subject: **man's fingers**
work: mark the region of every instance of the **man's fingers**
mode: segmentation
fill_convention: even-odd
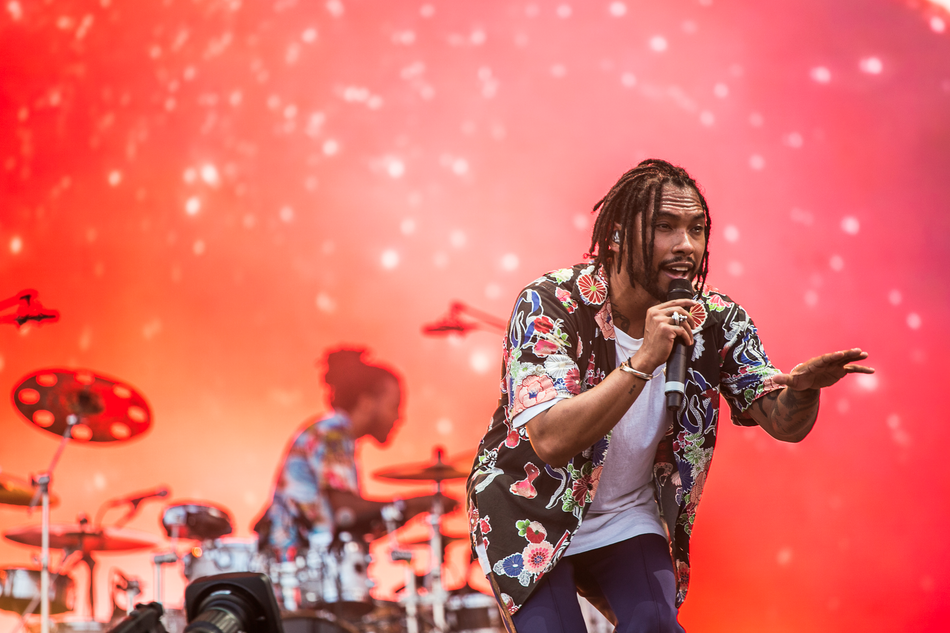
[[[875,369],[870,367],[859,365],[847,365],[843,367],[847,373],[856,373],[871,374],[875,373]]]

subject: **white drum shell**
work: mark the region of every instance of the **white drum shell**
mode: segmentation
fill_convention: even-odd
[[[185,578],[191,581],[207,576],[236,572],[262,572],[266,571],[262,556],[258,552],[258,547],[256,539],[222,538],[209,543],[207,541],[200,549],[200,554],[196,556],[194,550],[185,556],[183,560]]]

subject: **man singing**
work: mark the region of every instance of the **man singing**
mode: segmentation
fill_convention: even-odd
[[[721,391],[729,403],[734,424],[760,426],[779,441],[799,442],[809,433],[817,418],[820,389],[832,385],[849,373],[873,373],[873,368],[852,364],[868,356],[858,348],[814,357],[784,374],[770,363],[749,314],[726,295],[706,285],[710,215],[702,192],[685,170],[660,160],[646,160],[624,175],[600,202],[591,240],[590,261],[548,273],[526,287],[516,301],[506,337],[501,402],[482,441],[467,486],[472,544],[512,630],[525,633],[586,631],[576,594],[586,597],[615,623],[617,632],[678,632],[677,611],[685,597],[689,578],[689,537],[714,452]],[[664,368],[676,340],[688,347],[684,403],[676,412],[668,412],[664,392]],[[694,298],[667,301],[669,286],[675,278],[692,281]]]

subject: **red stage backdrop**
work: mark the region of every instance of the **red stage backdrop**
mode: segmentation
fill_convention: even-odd
[[[662,157],[689,168],[707,192],[713,222],[710,281],[751,310],[774,362],[785,370],[817,353],[859,345],[870,352],[875,377],[851,377],[824,396],[818,427],[801,445],[778,444],[759,430],[724,426],[693,542],[694,576],[680,620],[693,633],[934,630],[950,619],[946,443],[950,438],[940,369],[947,354],[950,122],[950,18],[944,2],[882,0],[452,1],[444,0],[3,0],[0,17],[0,297],[34,287],[44,305],[62,312],[57,324],[0,327],[0,390],[9,394],[24,376],[43,367],[87,368],[122,380],[146,396],[155,418],[150,431],[125,443],[68,446],[54,476],[54,522],[70,522],[115,497],[165,484],[175,499],[207,500],[230,509],[241,537],[268,500],[275,468],[296,428],[327,407],[318,360],[328,346],[357,343],[402,372],[407,396],[401,426],[389,447],[361,444],[363,486],[375,497],[428,489],[376,482],[373,470],[428,459],[437,444],[452,457],[472,457],[498,397],[501,336],[480,330],[461,337],[425,337],[420,328],[444,316],[454,299],[505,319],[518,289],[545,271],[577,262],[588,247],[592,206],[625,170],[646,157]],[[58,439],[24,421],[8,398],[0,410],[0,468],[22,476],[46,468]],[[113,568],[141,578],[151,599],[151,552],[99,556],[99,618],[108,614],[107,580]],[[161,502],[148,502],[129,526],[160,536]],[[37,551],[0,541],[0,566],[24,566]],[[0,505],[0,531],[40,522],[19,508]],[[458,587],[468,574],[465,545],[451,546],[449,581]],[[181,602],[182,574],[170,569],[165,587],[171,603]],[[391,595],[396,573],[380,570],[380,596]],[[457,512],[449,526],[459,532],[466,522]]]

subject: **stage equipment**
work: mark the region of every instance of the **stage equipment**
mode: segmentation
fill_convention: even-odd
[[[59,436],[64,436],[69,428],[70,415],[77,418],[71,429],[71,438],[80,441],[105,442],[126,441],[146,431],[151,423],[150,409],[144,397],[128,386],[114,379],[98,375],[88,370],[44,369],[23,378],[13,392],[14,405],[26,419],[36,427]]]
[[[256,539],[223,538],[204,542],[201,546],[195,547],[183,557],[183,569],[184,575],[188,580],[192,581],[203,577],[235,572],[262,572],[266,571],[263,558],[258,552],[258,545]]]
[[[44,309],[37,297],[37,290],[27,289],[0,301],[0,312],[16,305],[16,310],[11,314],[0,314],[0,323],[13,323],[18,328],[28,322],[35,322],[41,325],[45,322],[51,323],[58,321],[60,314],[55,310]]]
[[[33,609],[39,600],[41,588],[41,570],[16,567],[0,568],[0,610],[13,611],[19,613]],[[74,599],[74,587],[73,582],[68,576],[58,576],[51,583],[48,597],[50,614],[57,614],[72,610]]]
[[[128,551],[151,548],[158,545],[159,541],[149,534],[124,528],[89,528],[88,524],[57,524],[49,526],[49,548],[54,549],[88,552],[99,551]],[[7,530],[3,536],[13,542],[36,547],[41,546],[43,534],[42,526],[35,525]]]
[[[97,375],[90,370],[44,369],[27,376],[14,388],[12,396],[14,405],[31,424],[62,438],[46,471],[33,478],[34,494],[30,504],[31,508],[38,503],[42,503],[42,521],[40,529],[41,565],[40,603],[41,607],[41,633],[50,633],[49,611],[50,487],[53,471],[69,440],[104,442],[124,441],[144,432],[151,424],[151,414],[145,399],[130,387],[115,380]],[[90,571],[90,609],[94,615],[94,561],[88,552],[94,549],[103,550],[109,541],[114,550],[122,535],[109,535],[114,538],[98,543],[88,534],[83,520],[81,542],[77,548],[63,548],[79,550]]]
[[[461,302],[456,301],[450,304],[448,314],[435,322],[422,326],[422,333],[429,336],[439,336],[454,333],[464,335],[473,330],[479,330],[494,331],[503,333],[507,330],[505,321],[485,312],[471,307]],[[474,320],[464,320],[462,316],[467,316]]]
[[[110,629],[108,633],[166,633],[166,630],[160,619],[164,612],[163,608],[159,603],[154,602],[146,604],[138,604],[133,611],[117,624],[114,628]]]
[[[184,633],[283,633],[280,613],[273,588],[266,575],[258,573],[231,573],[199,579],[188,585],[185,592],[186,611],[189,623]]]
[[[442,481],[468,477],[468,473],[443,461],[444,449],[436,446],[433,450],[433,460],[427,464],[417,464],[394,467],[374,472],[374,476],[381,479],[432,481],[436,485],[429,516],[430,530],[430,552],[432,557],[431,582],[430,590],[424,601],[432,606],[433,622],[437,631],[446,631],[445,610],[447,595],[442,582],[443,551],[441,525],[444,503],[444,496],[442,492]],[[418,628],[414,621],[417,605],[422,604],[417,593],[414,573],[408,568],[407,575],[405,604],[407,609],[407,620],[410,633],[416,633]],[[411,560],[411,553],[406,559],[406,553],[394,549],[393,554],[394,560]]]
[[[29,506],[31,505],[36,492],[33,482],[17,477],[0,473],[0,505]],[[50,507],[55,507],[59,502],[58,497],[51,494],[49,499]]]
[[[189,501],[167,506],[163,513],[161,522],[168,536],[173,539],[191,539],[203,541],[213,540],[232,533],[232,519],[225,509],[203,502],[195,502]]]

